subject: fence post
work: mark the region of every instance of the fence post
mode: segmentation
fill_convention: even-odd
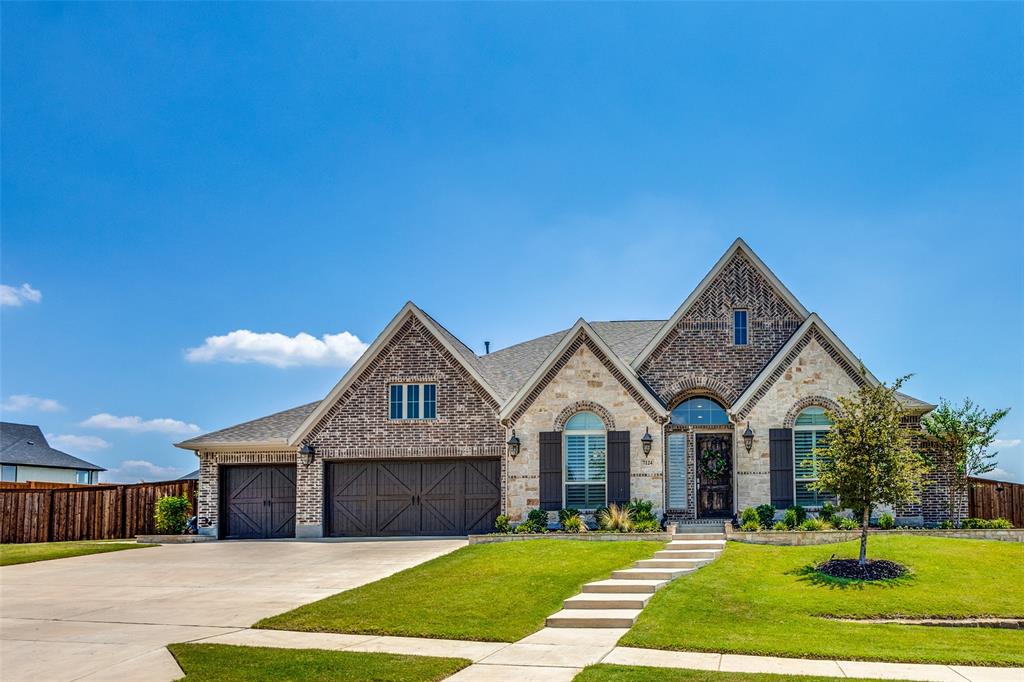
[[[127,498],[124,485],[117,488],[120,499],[120,513],[121,519],[119,538],[124,540],[127,536]]]
[[[47,527],[46,542],[53,542],[53,533],[55,510],[55,489],[52,487],[49,491],[49,509]]]

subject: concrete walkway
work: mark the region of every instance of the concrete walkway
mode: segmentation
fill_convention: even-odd
[[[467,545],[465,539],[412,539],[393,541],[300,541],[222,542],[164,546],[0,567],[0,678],[5,682],[91,680],[120,680],[164,682],[182,677],[182,672],[165,648],[168,643],[194,641],[249,628],[255,621],[378,579]]]
[[[627,629],[605,628],[545,628],[513,644],[403,637],[310,633],[264,630],[243,630],[204,638],[204,643],[291,648],[306,648],[467,658],[475,663],[448,679],[454,682],[531,682],[536,679],[551,682],[570,682],[582,668],[595,663],[721,671],[773,673],[788,676],[809,675],[932,682],[1021,682],[1024,678],[1024,668],[1001,668],[785,658],[696,652],[676,652],[615,646]]]

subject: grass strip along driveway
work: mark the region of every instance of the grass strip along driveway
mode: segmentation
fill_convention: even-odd
[[[846,682],[869,682],[855,678],[843,678],[812,676],[800,676],[760,673],[746,673],[675,669],[605,664],[597,664],[585,668],[574,678],[573,682],[649,682],[654,679],[660,682],[835,682],[839,680]]]
[[[1023,617],[1024,606],[1024,547],[1020,543],[921,537],[872,537],[868,557],[889,559],[910,566],[912,574],[892,581],[872,584],[822,579],[807,569],[831,557],[856,557],[857,543],[786,547],[730,543],[718,561],[658,591],[620,646],[802,657],[934,663],[1019,666],[1024,664],[1024,630],[944,627],[846,622],[833,618],[908,617]]]
[[[5,544],[0,545],[0,566],[5,566],[101,553],[113,552],[155,546],[150,544],[139,544],[132,540],[124,541],[82,541],[43,543]]]
[[[265,680],[362,681],[371,680],[383,682],[430,682],[444,679],[472,663],[466,659],[300,649],[285,649],[207,644],[171,644],[168,648],[186,674],[183,679],[187,682],[257,682]]]
[[[608,577],[613,570],[631,565],[635,560],[649,557],[665,543],[644,541],[605,542],[542,539],[469,546],[367,585],[320,600],[280,615],[262,620],[253,627],[286,630],[393,635],[508,642],[515,641],[543,627],[545,618],[560,609],[563,600],[577,593],[585,583]]]

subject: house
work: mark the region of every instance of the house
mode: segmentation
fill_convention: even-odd
[[[588,510],[637,497],[653,501],[658,513],[680,521],[730,518],[747,506],[769,503],[782,510],[795,503],[815,508],[831,498],[808,487],[815,475],[814,457],[830,426],[824,410],[837,408],[836,399],[877,380],[816,313],[809,312],[743,241],[738,238],[668,320],[590,322],[580,319],[568,329],[480,356],[412,302],[406,304],[324,399],[176,444],[197,453],[200,463],[199,512],[201,532],[222,537],[290,537],[464,534],[491,530],[498,513],[520,520],[531,508]],[[928,486],[923,504],[898,511],[916,521],[928,521],[941,509],[942,487]],[[909,427],[934,406],[903,394]]]
[[[34,425],[0,422],[0,467],[2,467],[2,482],[21,482],[30,481],[93,484],[98,483],[98,475],[104,468],[50,447],[40,428]]]

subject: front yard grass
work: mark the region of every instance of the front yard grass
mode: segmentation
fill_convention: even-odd
[[[855,678],[843,678],[812,676],[800,676],[776,674],[725,672],[616,665],[612,664],[597,664],[586,667],[574,678],[573,682],[648,682],[653,679],[662,682],[834,682],[840,680],[847,682],[869,682]]]
[[[584,583],[608,577],[613,570],[631,565],[636,560],[649,557],[665,543],[646,541],[605,542],[542,539],[468,546],[383,579],[258,622],[254,627],[289,630],[411,636],[472,640],[513,642],[541,628],[546,617],[561,609],[562,601],[578,592]]]
[[[254,647],[208,644],[170,644],[168,648],[186,675],[181,679],[187,682],[261,682],[265,680],[300,680],[342,682],[373,680],[383,682],[429,682],[441,680],[470,665],[471,661],[464,659],[321,650]]]
[[[123,541],[82,541],[43,543],[5,544],[0,545],[0,566],[5,566],[79,556],[155,546],[151,544],[139,544],[132,540]]]
[[[832,557],[856,557],[857,542],[801,547],[786,547],[730,543],[718,561],[658,591],[631,630],[619,641],[622,646],[802,657],[986,665],[1024,665],[1024,630],[854,623],[827,618],[912,617],[1024,617],[1024,545],[1019,543],[922,537],[871,537],[868,558],[886,558],[909,566],[912,574],[886,583],[853,583],[820,578],[807,568]]]

